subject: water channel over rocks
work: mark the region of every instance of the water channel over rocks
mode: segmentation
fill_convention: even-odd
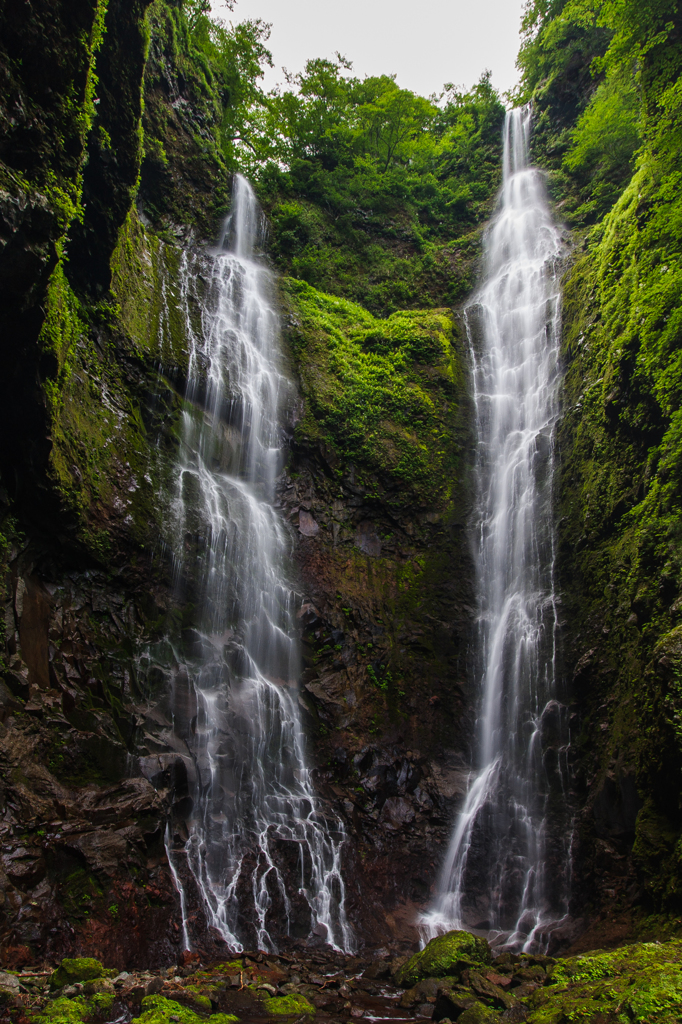
[[[282,467],[281,412],[291,388],[282,363],[273,277],[256,255],[264,227],[262,214],[247,180],[236,175],[232,207],[219,250],[211,256],[182,257],[180,306],[185,309],[190,358],[172,517],[174,528],[172,551],[180,593],[190,578],[197,605],[193,628],[185,628],[176,648],[172,702],[175,746],[187,776],[185,806],[186,831],[167,829],[166,845],[174,877],[182,896],[183,940],[189,945],[186,889],[190,878],[200,894],[208,926],[215,928],[232,949],[276,949],[278,937],[313,935],[339,949],[351,949],[354,940],[346,918],[341,853],[345,837],[341,822],[321,810],[310,781],[298,711],[299,646],[295,626],[296,597],[286,573],[292,539],[274,505],[276,479]]]
[[[472,365],[477,441],[473,540],[478,604],[475,674],[481,692],[472,773],[464,802],[457,818],[439,880],[437,899],[421,922],[424,939],[460,927],[484,931],[495,945],[531,951],[546,948],[550,934],[567,912],[570,830],[566,806],[566,710],[558,701],[558,621],[554,574],[555,540],[552,505],[555,424],[558,418],[561,236],[552,219],[540,172],[529,166],[530,107],[508,111],[504,131],[503,184],[499,208],[487,235],[484,281],[465,310]]]

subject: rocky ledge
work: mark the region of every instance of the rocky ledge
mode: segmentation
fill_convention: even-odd
[[[562,959],[506,952],[494,958],[486,940],[459,930],[435,938],[419,954],[394,958],[385,948],[352,956],[325,947],[312,950],[292,944],[286,953],[272,954],[261,951],[243,953],[231,960],[202,964],[197,953],[184,952],[178,965],[159,971],[119,972],[91,958],[65,959],[56,967],[45,964],[14,972],[0,972],[0,1017],[15,1024],[213,1024],[285,1018],[302,1022],[316,1015],[320,1021],[389,1020],[394,1022],[432,1019],[443,1024],[493,1024],[497,1021],[561,1024],[576,1020],[612,1024],[633,1021],[673,1024],[682,1018],[682,941],[644,943]]]

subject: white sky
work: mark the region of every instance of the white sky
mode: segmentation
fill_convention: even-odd
[[[281,66],[292,72],[302,71],[306,59],[317,57],[332,58],[336,50],[353,62],[353,73],[359,76],[396,73],[399,85],[424,96],[440,91],[445,81],[468,88],[474,84],[486,68],[491,69],[493,86],[503,91],[513,88],[518,78],[515,67],[523,0],[237,0],[232,15],[221,6],[224,0],[212,0],[214,13],[234,22],[260,18],[273,24],[269,45],[276,67],[268,73],[264,83],[267,89],[284,82]]]

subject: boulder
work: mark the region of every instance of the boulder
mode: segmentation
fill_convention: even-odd
[[[285,996],[267,999],[263,1001],[263,1009],[267,1015],[295,1015],[299,1016],[304,1015],[311,1015],[316,1013],[315,1007],[301,994],[292,993]]]
[[[71,959],[65,958],[51,976],[50,981],[51,988],[61,988],[68,985],[73,985],[80,982],[89,982],[99,978],[109,978],[117,975],[119,971],[107,969],[96,959],[84,957]]]
[[[486,1006],[480,1003],[476,1003],[463,1012],[457,1021],[457,1024],[494,1024],[500,1020],[498,1013]]]
[[[10,1006],[15,1004],[16,998],[20,992],[20,983],[16,976],[0,970],[0,1007]]]
[[[454,930],[431,940],[424,949],[409,959],[397,972],[395,976],[396,983],[401,986],[412,987],[422,980],[429,977],[441,978],[449,975],[458,976],[464,970],[471,967],[481,968],[488,965],[493,961],[487,940],[464,931]]]

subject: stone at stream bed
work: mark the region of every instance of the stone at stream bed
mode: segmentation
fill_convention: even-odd
[[[436,978],[451,975],[457,976],[468,967],[481,967],[490,964],[492,959],[490,948],[486,940],[464,931],[454,930],[430,940],[425,948],[408,960],[395,974],[395,981],[399,986],[412,987],[422,980],[431,977]]]
[[[446,979],[428,978],[403,993],[399,1003],[400,1007],[405,1008],[409,1008],[418,1004],[422,1004],[431,998],[435,999],[439,988]],[[449,979],[454,981],[457,979]]]

